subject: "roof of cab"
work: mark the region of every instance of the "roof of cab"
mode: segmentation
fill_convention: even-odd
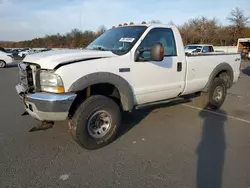
[[[115,26],[115,28],[119,27],[123,27],[134,26],[146,26],[148,27],[153,24],[129,24],[127,25]]]
[[[149,27],[153,26],[158,27],[164,27],[171,28],[176,27],[174,25],[162,24],[156,24],[152,23],[154,24],[131,24],[114,26],[111,28],[110,29],[118,28],[127,27],[140,26]]]

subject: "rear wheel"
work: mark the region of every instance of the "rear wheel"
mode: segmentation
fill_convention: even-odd
[[[6,62],[2,60],[0,60],[0,68],[2,68],[6,67]]]
[[[69,122],[69,126],[71,134],[74,140],[83,147],[90,150],[97,149],[103,147],[107,145],[116,139],[117,131],[120,125],[121,118],[121,114],[119,106],[111,99],[107,97],[100,95],[94,95],[86,99],[78,108],[76,112],[72,118]]]
[[[215,109],[215,110],[220,108],[224,102],[227,94],[227,85],[224,79],[220,77],[216,77],[213,82],[208,92],[203,92],[201,93],[202,107],[205,108],[211,109]]]

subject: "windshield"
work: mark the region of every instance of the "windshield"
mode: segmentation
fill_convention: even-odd
[[[112,29],[107,31],[99,37],[86,47],[88,49],[93,50],[97,50],[110,51],[118,55],[122,55],[125,54],[130,51],[137,41],[147,28],[146,26],[127,26],[125,27],[120,27]]]
[[[203,47],[199,46],[185,46],[185,49],[201,49]]]

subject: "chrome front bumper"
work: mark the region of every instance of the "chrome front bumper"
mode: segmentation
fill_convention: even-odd
[[[71,106],[76,96],[76,94],[60,94],[44,93],[42,92],[30,94],[25,94],[24,88],[20,85],[16,85],[16,90],[18,94],[23,101],[24,106],[26,111],[33,117],[41,121],[58,121],[65,120],[68,118],[68,114]]]

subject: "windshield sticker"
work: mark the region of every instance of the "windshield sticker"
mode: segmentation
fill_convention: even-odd
[[[122,38],[118,41],[121,42],[127,42],[131,43],[136,39],[134,38]]]

